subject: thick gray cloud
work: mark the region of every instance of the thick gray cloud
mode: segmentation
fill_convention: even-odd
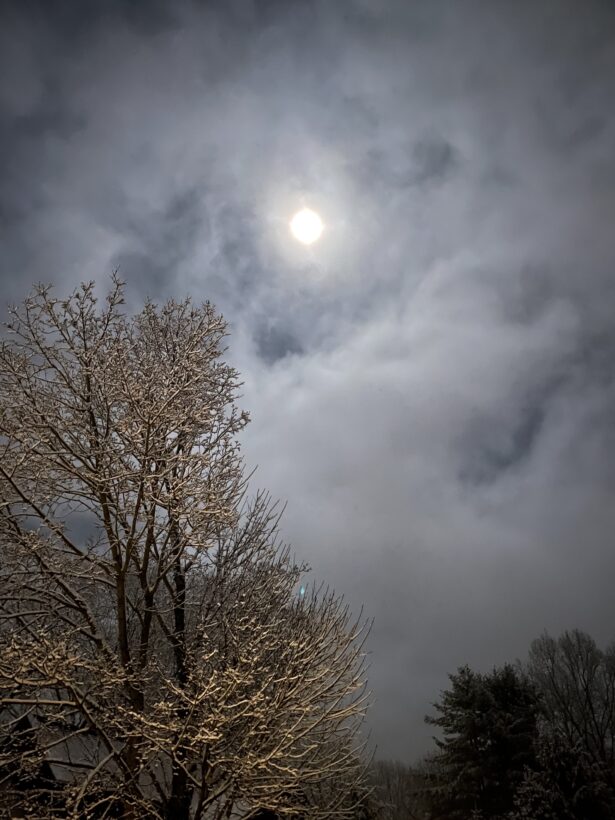
[[[187,296],[215,301],[231,322],[230,356],[245,378],[243,401],[254,419],[243,440],[246,461],[259,466],[257,482],[288,502],[284,533],[315,573],[373,616],[371,684],[377,701],[369,721],[381,755],[411,760],[427,748],[429,732],[421,719],[456,666],[467,661],[482,669],[524,654],[530,640],[542,631],[580,626],[602,641],[612,639],[615,505],[614,283],[615,129],[615,12],[610,2],[542,0],[530,3],[376,0],[200,3],[72,2],[5,4],[0,28],[1,272],[5,300],[20,299],[34,281],[52,281],[63,291],[90,277],[100,283],[118,266],[132,302]],[[292,243],[287,220],[304,203],[320,211],[327,225],[322,241],[308,250]]]

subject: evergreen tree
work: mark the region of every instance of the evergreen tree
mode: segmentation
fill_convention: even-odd
[[[434,705],[439,716],[427,716],[426,721],[442,730],[442,738],[436,740],[439,751],[435,758],[427,789],[433,817],[451,820],[466,820],[471,816],[490,818],[501,817],[513,809],[515,792],[523,778],[525,767],[535,767],[534,743],[537,735],[537,721],[540,709],[538,694],[526,678],[512,666],[506,665],[485,675],[473,671],[466,665],[450,676],[451,686]]]

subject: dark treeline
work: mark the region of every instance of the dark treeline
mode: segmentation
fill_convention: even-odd
[[[576,629],[555,639],[546,634],[532,643],[527,660],[480,673],[465,666],[450,675],[450,685],[434,705],[434,712],[425,719],[438,730],[433,751],[412,768],[398,762],[376,761],[371,768],[374,793],[372,816],[384,820],[540,820],[610,820],[615,817],[615,645],[602,651],[590,636]]]

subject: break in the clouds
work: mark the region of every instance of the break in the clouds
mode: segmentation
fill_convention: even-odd
[[[116,267],[127,282],[130,304],[183,296],[213,300],[231,322],[230,359],[243,372],[243,403],[254,419],[243,439],[246,462],[259,465],[256,482],[289,502],[283,532],[315,574],[374,617],[370,682],[377,702],[369,718],[379,755],[411,760],[427,748],[429,732],[421,720],[456,666],[467,661],[483,669],[520,655],[540,631],[580,626],[604,641],[614,637],[612,596],[615,469],[614,292],[615,11],[608,1],[537,0],[533,3],[343,0],[196,2],[26,2],[4,3],[0,28],[1,270],[4,301],[19,300],[35,281],[53,282],[62,293],[84,279],[96,278],[101,292]],[[287,222],[304,205],[318,210],[326,225],[322,240],[307,248],[292,241]]]

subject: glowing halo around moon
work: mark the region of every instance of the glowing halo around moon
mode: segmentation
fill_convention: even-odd
[[[293,215],[290,224],[290,229],[293,236],[299,241],[304,244],[309,245],[317,241],[320,237],[324,229],[324,225],[318,213],[308,208],[304,208]]]

